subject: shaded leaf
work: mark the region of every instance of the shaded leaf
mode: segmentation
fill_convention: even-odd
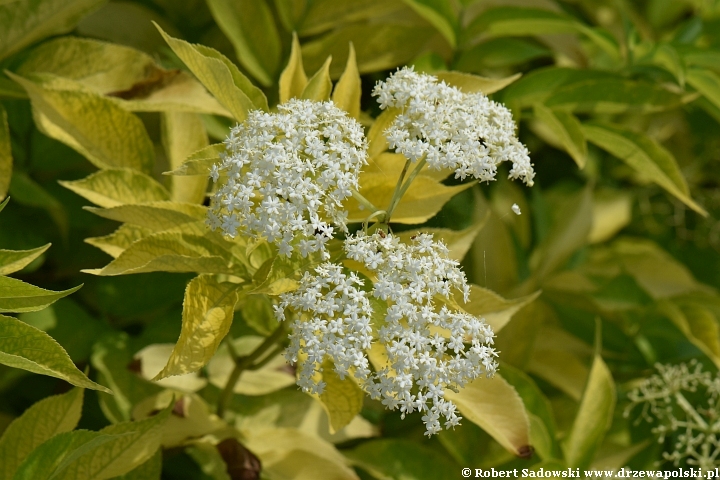
[[[588,237],[588,242],[592,244],[604,242],[611,238],[627,225],[629,224],[632,218],[632,203],[630,195],[620,192],[608,190],[596,191],[593,201],[592,227]]]
[[[455,299],[462,309],[471,314],[479,317],[483,317],[492,328],[495,333],[498,333],[511,319],[516,312],[536,299],[540,295],[539,291],[526,296],[511,300],[506,300],[491,290],[475,285],[470,284],[470,295],[467,303],[463,302],[462,295],[457,295]]]
[[[550,128],[563,148],[571,157],[581,169],[585,166],[587,159],[587,144],[580,123],[575,116],[567,112],[550,109],[541,104],[536,104],[534,108],[535,116]]]
[[[346,455],[352,460],[353,464],[369,472],[376,478],[383,479],[387,478],[409,480],[439,479],[448,478],[461,470],[459,466],[436,448],[431,448],[412,441],[400,439],[380,439],[367,442],[347,452]]]
[[[293,33],[290,56],[287,64],[285,68],[282,72],[279,79],[279,93],[280,103],[284,103],[293,98],[300,98],[307,85],[308,81],[304,68],[302,58],[302,53],[297,35]]]
[[[39,208],[45,210],[57,226],[60,232],[63,236],[67,236],[69,229],[69,221],[67,213],[62,203],[28,175],[24,172],[18,171],[13,171],[10,187],[10,194],[19,204],[35,208]]]
[[[162,471],[162,455],[159,449],[150,459],[146,461],[126,474],[116,477],[115,480],[160,480]]]
[[[139,351],[134,355],[133,359],[138,361],[140,365],[140,374],[145,380],[152,381],[162,370],[166,366],[174,348],[174,344],[166,343],[161,344],[152,344],[145,347]],[[196,373],[188,373],[188,374],[173,376],[156,381],[157,385],[176,391],[185,392],[195,392],[205,387],[208,382],[206,378],[202,377]]]
[[[344,71],[335,86],[332,96],[332,101],[340,108],[346,111],[352,117],[358,119],[360,115],[360,104],[362,89],[360,75],[358,71],[354,46],[350,42],[348,58]]]
[[[449,71],[443,71],[432,73],[441,81],[443,81],[450,85],[458,88],[465,93],[474,93],[478,92],[489,95],[503,89],[520,78],[522,74],[518,73],[508,77],[500,79],[488,78],[461,72]]]
[[[456,31],[458,27],[458,21],[450,0],[404,0],[404,3],[411,7],[417,13],[436,28],[440,32],[450,45],[451,47],[455,48],[457,44]]]
[[[130,169],[108,169],[98,171],[83,179],[74,181],[59,181],[60,184],[97,205],[106,208],[111,208],[120,205],[169,200],[171,196],[167,190],[150,176]]]
[[[695,345],[717,365],[720,365],[720,328],[718,320],[711,310],[693,302],[685,302],[661,301],[658,305],[660,311],[672,321],[691,343]]]
[[[80,387],[113,393],[108,389],[89,380],[83,373],[79,371],[63,348],[53,339],[43,331],[22,322],[12,317],[0,315],[0,363],[14,368],[18,368],[39,374],[46,375],[61,379]]]
[[[19,466],[28,455],[43,443],[58,434],[71,431],[76,427],[80,419],[83,402],[83,389],[75,388],[67,393],[48,397],[41,400],[34,404],[8,426],[0,439],[0,479],[11,479]]]
[[[700,69],[690,69],[687,73],[687,82],[715,106],[720,108],[720,76],[710,70]]]
[[[238,285],[230,283],[220,283],[212,275],[200,275],[192,280],[188,285],[184,296],[182,327],[180,337],[166,366],[155,378],[158,379],[196,371],[205,365],[212,357],[231,326],[234,307],[238,299]]]
[[[23,250],[17,251],[0,249],[0,276],[10,274],[21,270],[32,262],[45,252],[50,247],[50,243],[44,246],[29,250]]]
[[[161,201],[141,204],[127,205],[104,209],[92,207],[84,207],[89,211],[104,218],[149,228],[155,231],[159,231],[175,227],[179,225],[196,222],[205,218],[206,208],[202,206],[183,203]]]
[[[9,126],[6,112],[2,105],[0,105],[0,199],[4,199],[6,197],[10,184],[13,164]]]

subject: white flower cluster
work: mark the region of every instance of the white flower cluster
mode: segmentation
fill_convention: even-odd
[[[382,109],[395,108],[401,111],[385,133],[390,147],[413,161],[424,158],[431,169],[455,169],[457,179],[471,176],[481,181],[494,181],[498,164],[505,161],[513,162],[510,177],[514,179],[520,178],[530,187],[533,183],[534,173],[527,148],[515,137],[516,127],[509,110],[503,106],[490,100],[482,93],[467,94],[438,80],[435,76],[417,73],[406,67],[393,74],[384,82],[379,82],[373,91]]]
[[[278,106],[278,113],[251,112],[245,122],[234,127],[225,142],[228,153],[224,155],[220,164],[213,167],[210,175],[216,183],[221,174],[227,177],[215,194],[207,222],[211,229],[220,229],[227,235],[233,237],[240,232],[255,238],[263,238],[278,245],[281,254],[288,256],[297,248],[302,256],[319,251],[326,257],[325,243],[333,237],[335,228],[346,231],[347,212],[342,209],[342,203],[358,186],[358,177],[362,166],[366,164],[367,145],[361,125],[331,102],[317,102],[295,99]]]
[[[311,379],[326,356],[334,361],[337,373],[342,377],[352,372],[372,398],[379,399],[390,410],[399,409],[403,415],[417,410],[423,413],[428,436],[441,431],[440,419],[444,416],[446,429],[460,424],[455,405],[443,397],[445,389],[456,390],[483,374],[491,377],[497,368],[496,353],[492,347],[494,331],[481,319],[449,307],[455,292],[462,292],[466,300],[470,290],[456,262],[448,258],[448,249],[427,234],[417,235],[408,246],[391,234],[377,233],[371,236],[361,233],[345,240],[347,258],[360,262],[375,277],[370,294],[361,289],[362,281],[353,274],[345,275],[338,266],[327,263],[316,269],[316,275],[306,275],[297,291],[284,294],[276,312],[280,320],[284,319],[284,310],[290,307],[302,313],[302,318],[294,322],[291,344],[287,354],[289,360],[297,361],[301,350],[309,357],[301,363],[300,385],[305,391],[322,392],[323,385],[315,385]],[[373,316],[383,318],[376,334],[387,355],[388,365],[372,374],[368,367],[367,352],[373,333],[370,321]]]

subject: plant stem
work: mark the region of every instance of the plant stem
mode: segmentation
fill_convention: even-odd
[[[708,432],[708,425],[702,417],[698,413],[695,409],[679,391],[675,395],[676,400],[678,404],[696,423],[703,431]]]
[[[410,160],[407,161],[404,167],[387,211],[386,217],[384,223],[389,223],[392,213],[399,202],[408,189],[410,185],[420,172],[427,162],[424,156],[416,166],[404,182],[403,179],[409,166]]]
[[[371,214],[380,210],[356,190],[352,188],[352,197],[356,199],[360,205],[369,210],[370,210]]]
[[[252,370],[261,366],[274,356],[274,353],[261,361],[260,361],[256,367],[253,363],[261,357],[271,348],[278,343],[285,333],[284,324],[281,323],[278,328],[247,356],[240,356],[235,359],[235,365],[219,398],[216,412],[219,417],[223,417],[232,397],[234,388],[242,373],[246,370]]]

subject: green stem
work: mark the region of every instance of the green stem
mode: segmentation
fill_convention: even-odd
[[[388,219],[393,210],[395,205],[399,199],[400,191],[401,190],[404,178],[409,168],[411,161],[407,158],[397,182],[393,195],[389,204],[388,209],[386,209],[386,219]]]
[[[234,367],[223,390],[222,391],[218,400],[217,411],[217,415],[222,418],[226,411],[233,394],[234,387],[244,371],[259,368],[254,366],[254,362],[260,358],[265,353],[279,342],[285,333],[284,324],[280,324],[276,330],[269,336],[252,352],[249,355],[237,357]],[[258,363],[263,363],[270,360],[267,358]],[[268,355],[269,358],[275,355]]]
[[[356,190],[352,188],[352,197],[356,199],[360,205],[361,205],[366,209],[370,210],[371,214],[380,210]]]
[[[424,156],[416,166],[404,182],[403,179],[407,170],[410,161],[408,160],[406,163],[395,191],[390,204],[387,210],[386,218],[384,223],[389,223],[392,214],[395,208],[408,189],[411,184],[426,164],[426,160]]]
[[[702,417],[698,413],[695,409],[680,392],[675,393],[676,400],[679,405],[700,427],[702,429],[706,432],[708,431],[708,425]]]

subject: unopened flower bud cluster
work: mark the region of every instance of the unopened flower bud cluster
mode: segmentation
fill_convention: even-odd
[[[483,93],[464,93],[430,75],[414,72],[412,68],[403,68],[375,87],[373,94],[378,97],[381,109],[391,108],[398,109],[399,113],[386,133],[390,148],[412,160],[425,159],[431,169],[454,169],[457,178],[473,177],[481,181],[491,181],[495,179],[498,164],[505,161],[511,162],[510,178],[521,179],[530,187],[533,183],[534,173],[527,149],[515,136],[515,125],[510,111],[503,106],[490,100]]]

